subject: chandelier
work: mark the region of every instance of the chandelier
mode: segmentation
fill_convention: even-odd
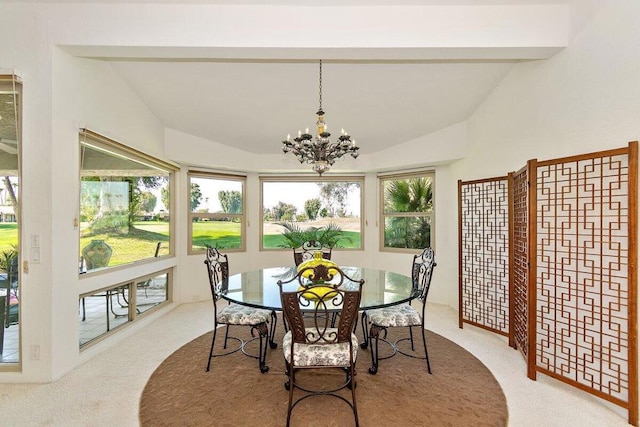
[[[287,135],[287,139],[282,142],[282,148],[284,153],[293,153],[301,163],[311,164],[313,170],[321,176],[330,169],[337,159],[349,154],[355,159],[359,154],[359,148],[356,143],[346,131],[342,129],[341,134],[335,142],[330,141],[331,134],[328,132],[328,128],[324,120],[324,112],[322,108],[322,60],[320,60],[319,85],[319,108],[317,112],[317,120],[316,124],[317,134],[314,138],[307,127],[304,133],[299,129],[298,136],[292,140],[290,135]]]

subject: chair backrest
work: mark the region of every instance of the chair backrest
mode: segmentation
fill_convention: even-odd
[[[364,283],[363,279],[356,280],[349,277],[338,267],[318,265],[300,270],[295,277],[287,281],[278,281],[284,317],[292,333],[292,343],[323,344],[330,344],[346,342],[351,342],[351,335],[357,318],[360,302],[362,287]],[[296,291],[285,291],[284,286],[289,283],[295,283],[297,287]],[[337,331],[332,327],[336,313],[339,313]]]
[[[206,258],[204,262],[207,267],[210,287],[214,302],[219,299],[218,287],[222,290],[228,287],[229,269],[228,256],[219,252],[218,248],[208,247],[206,250]]]
[[[332,253],[332,248],[327,247],[323,247],[321,243],[315,240],[305,241],[300,247],[293,249],[294,259],[295,265],[297,266],[306,261],[314,258],[315,252],[321,252],[324,259],[330,260]]]
[[[436,265],[435,260],[434,252],[432,248],[426,248],[419,254],[414,256],[412,270],[412,281],[414,289],[419,293],[419,298],[423,304],[425,303],[429,290],[431,282],[433,270]]]

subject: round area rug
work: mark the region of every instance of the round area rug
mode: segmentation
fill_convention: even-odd
[[[398,354],[388,359],[380,361],[378,373],[374,376],[367,373],[371,362],[369,350],[358,350],[356,395],[360,426],[507,426],[508,412],[505,396],[493,375],[478,359],[458,345],[437,334],[427,331],[427,340],[432,371],[432,375],[427,374],[425,361]],[[140,400],[140,422],[142,426],[284,426],[286,421],[288,394],[284,387],[285,378],[282,348],[282,327],[279,321],[278,349],[268,349],[267,362],[270,368],[267,374],[260,374],[257,360],[238,352],[227,356],[213,358],[210,372],[205,372],[212,333],[203,335],[188,343],[166,358],[148,380]],[[341,427],[354,425],[353,415],[348,406],[337,399],[323,396],[308,398],[293,409],[291,426],[318,427],[332,426]],[[249,338],[249,328],[231,328],[231,335]],[[395,340],[402,334],[394,328],[388,335]],[[218,334],[217,341],[222,342],[223,334]],[[385,345],[381,343],[381,357]],[[257,355],[257,344],[253,349]]]

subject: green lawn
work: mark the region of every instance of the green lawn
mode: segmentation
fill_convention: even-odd
[[[357,248],[361,246],[360,238],[361,234],[357,232],[347,231],[342,232],[344,238],[339,241],[337,247],[342,248]],[[263,245],[265,249],[277,248],[281,248],[286,242],[284,238],[279,234],[269,234],[263,236]]]
[[[12,250],[16,246],[18,242],[17,223],[0,223],[0,253],[8,250]]]
[[[105,240],[113,249],[110,265],[112,266],[124,264],[154,256],[157,243],[162,242],[160,255],[167,254],[168,248],[169,223],[160,221],[143,221],[135,223],[133,231],[127,234],[108,234],[87,235],[81,238],[80,247],[83,247],[95,239]],[[240,246],[240,224],[226,221],[209,221],[193,223],[193,246],[204,248],[207,244],[220,248],[236,248]],[[0,253],[7,250],[11,250],[18,240],[17,223],[0,223]],[[339,242],[338,246],[342,248],[356,248],[360,246],[360,232],[344,231],[344,236],[352,240],[344,239]],[[264,235],[263,244],[266,249],[280,249],[285,242],[280,234]]]
[[[93,240],[104,240],[112,249],[112,255],[109,265],[114,266],[128,263],[139,260],[153,257],[158,242],[164,242],[163,249],[160,254],[167,254],[169,229],[169,223],[157,221],[135,222],[133,230],[126,234],[98,234],[86,235],[80,239],[80,247],[83,248]]]

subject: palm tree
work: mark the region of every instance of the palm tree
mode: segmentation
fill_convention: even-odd
[[[430,216],[420,214],[430,212],[433,207],[432,180],[427,177],[417,177],[415,178],[389,181],[385,186],[385,203],[384,210],[386,214],[393,213],[416,213],[416,215],[406,216],[388,216],[388,221],[385,225],[385,246],[408,248],[424,248],[430,246]]]
[[[323,247],[332,248],[336,247],[339,241],[343,239],[350,240],[349,238],[344,236],[341,228],[336,224],[332,222],[323,227],[310,227],[303,229],[295,223],[291,222],[277,222],[285,229],[282,235],[287,242],[280,247],[295,248],[300,247],[304,242],[313,241],[320,243]]]

